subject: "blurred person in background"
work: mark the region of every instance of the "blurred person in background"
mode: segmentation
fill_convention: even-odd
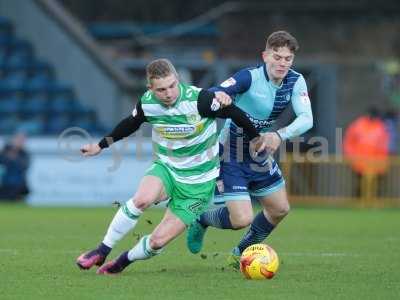
[[[211,90],[224,91],[234,99],[234,103],[248,114],[254,125],[268,140],[269,144],[266,153],[260,153],[255,157],[251,153],[247,137],[238,131],[234,122],[225,122],[225,131],[229,135],[224,146],[229,155],[229,159],[225,159],[225,153],[219,155],[224,157],[221,163],[221,178],[223,182],[223,191],[222,196],[226,206],[207,211],[189,227],[187,239],[187,246],[192,253],[197,253],[201,250],[206,229],[210,226],[215,228],[236,230],[246,227],[251,224],[250,228],[233,250],[228,259],[229,265],[235,269],[239,269],[239,261],[241,253],[249,246],[264,241],[289,212],[290,207],[287,196],[284,179],[277,163],[272,156],[277,149],[286,140],[301,135],[313,126],[313,117],[305,79],[301,74],[291,69],[295,55],[299,47],[297,40],[289,33],[285,31],[278,31],[273,33],[266,39],[266,48],[262,53],[263,63],[259,67],[242,69],[230,78]],[[274,124],[284,109],[291,104],[297,117],[291,124],[276,131],[272,130]],[[251,202],[251,198],[258,200],[262,207],[262,211],[253,218],[253,210]]]
[[[389,134],[384,122],[380,116],[379,112],[375,107],[371,107],[366,115],[361,116],[352,122],[348,127],[345,133],[343,145],[344,147],[344,154],[349,160],[353,170],[359,174],[382,174],[386,172],[388,165],[389,143]]]
[[[345,133],[343,142],[344,154],[354,172],[359,175],[356,193],[364,199],[371,199],[376,193],[376,177],[386,173],[388,169],[389,163],[388,157],[389,153],[389,132],[376,107],[371,107],[366,114],[359,117],[349,125]]]
[[[383,120],[389,135],[389,154],[391,155],[395,155],[399,153],[398,136],[398,130],[399,120],[398,113],[393,109],[389,109],[391,110],[386,111],[383,116]]]
[[[4,147],[0,153],[0,200],[16,200],[23,199],[29,192],[26,178],[28,169],[30,164],[30,157],[28,152],[26,151],[25,146],[26,137],[24,133],[17,133]]]

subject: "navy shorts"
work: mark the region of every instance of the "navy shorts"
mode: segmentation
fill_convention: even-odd
[[[282,176],[282,173],[276,161],[271,157],[257,162],[246,156],[240,161],[233,156],[229,159],[221,161],[221,169],[220,178],[223,182],[223,201],[245,200],[249,200],[252,198],[264,197],[281,189],[285,186],[285,182]],[[213,201],[221,201],[220,197],[216,195],[216,199]]]

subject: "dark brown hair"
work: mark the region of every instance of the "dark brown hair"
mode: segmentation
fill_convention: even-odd
[[[158,59],[149,63],[146,67],[146,75],[148,83],[151,83],[151,80],[154,79],[164,78],[172,74],[176,75],[178,78],[178,75],[175,68],[171,62],[167,59]]]
[[[276,50],[277,48],[284,47],[288,47],[289,50],[294,53],[299,49],[299,45],[295,37],[294,37],[289,33],[285,31],[276,31],[271,34],[267,39],[266,44],[266,48],[272,49]]]

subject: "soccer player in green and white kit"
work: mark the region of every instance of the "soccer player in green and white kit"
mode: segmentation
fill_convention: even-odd
[[[150,63],[146,69],[149,90],[141,98],[131,116],[121,121],[107,138],[103,138],[98,144],[89,144],[82,147],[81,151],[86,156],[96,155],[111,144],[135,132],[143,122],[150,122],[153,128],[152,137],[156,159],[143,178],[135,195],[120,208],[114,217],[103,240],[96,249],[83,253],[77,260],[77,265],[82,269],[88,269],[95,265],[102,266],[98,269],[97,274],[117,274],[134,261],[147,259],[160,253],[167,244],[184,231],[186,227],[199,217],[201,213],[205,211],[214,192],[216,178],[219,173],[218,136],[215,117],[230,118],[243,129],[250,138],[259,141],[256,146],[262,149],[267,144],[257,139],[259,135],[250,121],[240,109],[230,103],[230,97],[222,92],[211,92],[180,83],[174,66],[167,59],[159,59]],[[143,237],[132,249],[121,254],[117,259],[103,264],[107,256],[118,241],[134,228],[144,210],[152,204],[169,199],[167,211],[162,220],[152,233]]]

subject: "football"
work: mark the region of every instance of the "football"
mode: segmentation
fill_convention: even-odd
[[[269,246],[265,244],[254,244],[245,249],[241,256],[240,261],[240,269],[243,275],[248,279],[271,279],[275,275],[278,270],[279,266],[279,259],[277,254],[274,249]]]

